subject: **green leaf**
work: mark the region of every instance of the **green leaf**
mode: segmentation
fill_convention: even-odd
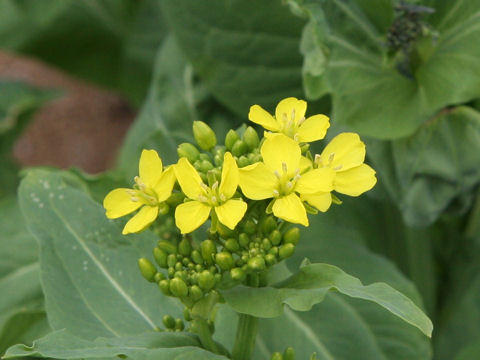
[[[152,233],[146,232],[137,236],[122,237],[120,227],[105,217],[103,208],[82,191],[66,185],[61,175],[39,170],[29,172],[22,182],[19,191],[19,201],[30,230],[40,243],[40,261],[42,284],[45,295],[48,318],[53,330],[66,329],[76,336],[91,339],[101,336],[110,337],[136,334],[157,328],[161,323],[162,314],[180,315],[180,308],[173,299],[162,296],[157,287],[144,281],[137,267],[137,258],[144,257],[152,259],[151,252],[156,240]]]
[[[302,96],[301,73],[302,58],[299,52],[299,42],[303,21],[292,15],[287,8],[278,0],[254,1],[235,0],[226,2],[221,0],[205,2],[193,0],[183,0],[175,2],[162,1],[165,17],[181,48],[206,86],[218,100],[245,119],[250,105],[259,104],[271,110],[282,99],[289,96]]]
[[[439,34],[438,40],[432,33],[420,39],[414,44],[412,59],[416,56],[420,59],[411,78],[404,75],[397,68],[397,58],[391,59],[384,45],[389,22],[392,18],[392,5],[390,1],[381,1],[382,5],[373,8],[374,1],[367,2],[355,0],[322,2],[318,0],[297,2],[305,11],[316,17],[317,24],[323,24],[318,18],[327,20],[329,29],[322,47],[328,47],[330,56],[325,72],[325,81],[331,92],[333,104],[333,118],[338,122],[363,135],[383,139],[394,139],[409,135],[444,107],[463,103],[477,98],[480,94],[478,90],[480,83],[480,68],[476,60],[480,55],[480,46],[477,40],[480,30],[476,20],[480,11],[480,3],[467,1],[453,2],[438,2],[438,12],[432,19],[432,26]],[[314,11],[320,7],[322,11]]]
[[[255,288],[240,286],[223,292],[226,301],[235,311],[259,317],[269,318],[279,316],[283,313],[283,305],[286,304],[295,311],[308,311],[314,305],[323,301],[327,292],[334,290],[351,297],[372,301],[385,308],[405,321],[417,327],[427,336],[431,337],[433,326],[428,318],[412,301],[402,294],[384,283],[375,283],[365,286],[356,278],[347,274],[335,266],[327,264],[312,264],[301,267],[299,271],[286,280],[271,287]]]
[[[130,337],[110,338],[99,338],[93,341],[88,341],[73,335],[63,330],[52,333],[34,342],[32,346],[18,345],[11,347],[7,352],[4,359],[26,356],[31,356],[45,358],[72,359],[122,358],[126,357],[134,359],[156,359],[160,360],[181,359],[189,360],[226,359],[225,357],[211,353],[200,348],[197,339],[184,333],[166,333],[150,332]]]
[[[41,5],[34,1],[5,0],[0,3],[0,47],[33,56],[70,72],[78,76],[121,91],[136,103],[140,103],[145,95],[149,83],[156,50],[166,32],[157,0],[138,1],[130,0],[97,0],[82,2],[71,0],[45,0]]]
[[[476,359],[480,357],[480,340],[477,340],[477,341],[464,348],[454,359],[457,360],[469,360]]]

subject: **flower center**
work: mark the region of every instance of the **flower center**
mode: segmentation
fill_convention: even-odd
[[[203,190],[204,190],[204,194],[200,196],[199,195],[198,201],[199,201],[208,205],[212,207],[216,207],[222,205],[227,199],[225,195],[219,191],[219,184],[217,180],[210,188],[206,184],[202,183],[200,184]]]
[[[296,121],[295,118],[295,109],[292,109],[292,110],[289,117],[289,114],[285,112],[282,115],[282,119],[280,119],[281,127],[281,132],[297,141],[298,133],[298,129],[301,124],[305,121],[305,117],[302,117],[300,120]]]
[[[131,196],[131,201],[134,202],[141,201],[147,205],[151,206],[155,206],[159,204],[157,197],[154,191],[146,186],[144,182],[137,175],[134,179],[135,183],[133,187],[134,190],[130,190],[129,193]]]
[[[295,175],[292,177],[288,172],[287,164],[284,161],[282,164],[282,173],[276,170],[274,171],[274,175],[276,176],[278,181],[277,185],[277,189],[273,190],[274,197],[279,198],[277,197],[282,197],[288,195],[294,191],[297,182],[301,177],[300,173],[300,169],[295,169]]]
[[[334,171],[338,171],[342,169],[344,165],[340,164],[334,167],[332,165],[335,158],[335,152],[331,152],[333,153],[330,153],[326,162],[321,161],[321,156],[317,154],[315,156],[314,163],[316,168],[321,168],[328,167],[334,170]]]

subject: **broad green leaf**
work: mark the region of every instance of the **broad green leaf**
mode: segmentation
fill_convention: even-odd
[[[27,228],[14,196],[8,196],[0,201],[0,227],[2,231],[0,235],[0,251],[2,255],[0,259],[0,295],[0,354],[3,354],[7,347],[21,341],[31,341],[47,332],[48,326],[45,322],[45,315],[43,309],[43,296],[40,283],[37,244]]]
[[[428,318],[412,301],[402,294],[384,283],[374,283],[366,286],[361,283],[359,279],[347,274],[335,266],[327,264],[310,264],[301,267],[299,271],[284,281],[269,287],[255,288],[239,286],[223,292],[226,301],[235,311],[259,317],[269,318],[279,316],[283,313],[284,304],[297,311],[308,311],[316,304],[322,302],[329,291],[337,291],[350,297],[372,301],[385,308],[405,321],[415,326],[428,336],[431,337],[433,326]]]
[[[189,360],[227,359],[225,357],[211,353],[200,348],[196,338],[183,333],[151,332],[129,337],[111,338],[99,338],[93,341],[89,341],[72,335],[64,330],[60,330],[52,333],[34,342],[32,346],[18,345],[11,347],[3,358],[7,359],[22,356],[31,356],[43,358],[74,359],[96,359],[101,358],[116,359],[125,357],[141,360],[145,359],[168,360],[180,359]]]
[[[476,359],[480,358],[480,340],[477,340],[477,341],[464,348],[454,359],[455,360],[469,360]]]
[[[98,0],[86,1],[64,0],[47,0],[40,3],[34,0],[19,1],[13,0],[5,0],[0,3],[0,48],[6,49],[34,56],[83,78],[121,91],[137,104],[143,100],[149,83],[156,50],[166,32],[157,0],[136,1],[132,0]]]
[[[137,267],[137,259],[144,256],[151,257],[151,250],[155,243],[155,236],[149,232],[136,236],[122,237],[120,227],[105,217],[103,208],[82,191],[66,185],[61,175],[40,170],[31,170],[22,182],[19,191],[19,201],[30,230],[40,243],[40,262],[42,283],[49,322],[54,330],[65,329],[77,336],[91,340],[101,336],[108,337],[130,335],[154,329],[160,326],[162,314],[179,315],[180,309],[175,301],[161,295],[157,287],[144,281]]]
[[[373,10],[372,2],[367,3],[356,0],[323,2],[319,0],[298,1],[299,6],[312,16],[320,17],[328,22],[328,33],[323,47],[329,47],[329,58],[325,73],[325,81],[332,94],[334,120],[363,135],[384,139],[394,139],[409,135],[444,107],[463,103],[479,97],[480,67],[475,60],[480,54],[480,46],[477,40],[480,30],[476,20],[480,10],[480,3],[467,1],[451,2],[438,2],[431,6],[439,8],[438,14],[432,18],[433,31],[437,31],[439,35],[438,39],[433,36],[427,36],[417,41],[414,47],[421,60],[415,68],[411,78],[401,73],[397,68],[397,60],[389,58],[385,44],[389,22],[392,18],[392,6],[390,1],[384,1]],[[322,12],[313,11],[321,7]]]
[[[282,99],[289,96],[301,96],[301,70],[302,58],[299,52],[299,42],[303,21],[291,14],[288,8],[278,0],[254,1],[235,0],[231,1],[216,0],[207,2],[191,0],[163,1],[164,15],[180,46],[202,80],[216,98],[230,109],[246,120],[249,107],[254,104],[259,104],[271,110]]]
[[[167,37],[158,53],[155,68],[155,73],[152,81],[147,99],[137,119],[128,133],[120,154],[119,165],[120,169],[127,174],[128,178],[133,178],[138,172],[138,161],[141,152],[144,148],[157,150],[162,158],[165,164],[176,162],[176,148],[180,143],[192,140],[192,124],[196,117],[195,104],[205,97],[205,90],[200,86],[193,86],[193,73],[191,67],[186,63],[173,38]]]

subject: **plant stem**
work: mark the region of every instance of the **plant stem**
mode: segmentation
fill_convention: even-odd
[[[258,318],[249,315],[243,314],[239,314],[239,320],[237,328],[237,332],[235,342],[232,353],[232,360],[250,360],[255,344],[258,326]]]
[[[211,334],[210,329],[205,319],[196,319],[193,320],[195,332],[199,337],[203,347],[207,350],[218,354],[220,353],[219,349],[217,345],[214,341]]]

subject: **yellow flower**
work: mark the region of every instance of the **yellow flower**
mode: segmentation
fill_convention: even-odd
[[[333,188],[336,192],[351,196],[358,196],[372,188],[376,183],[375,171],[369,166],[364,163],[366,152],[365,145],[356,133],[341,133],[332,139],[330,143],[325,148],[320,155],[315,155],[314,167],[319,168],[329,168],[336,172],[333,182]],[[304,200],[321,211],[326,211],[330,206],[332,201],[332,197],[330,193],[322,192],[315,194],[310,194],[302,196],[302,200]]]
[[[333,188],[332,183],[334,175],[334,171],[328,168],[310,169],[304,172],[300,170],[304,168],[301,158],[301,151],[299,145],[293,140],[282,134],[277,134],[266,139],[261,149],[263,161],[240,169],[240,186],[245,196],[254,200],[260,200],[270,198],[274,198],[272,210],[274,215],[287,221],[308,226],[308,220],[305,208],[298,194],[303,195],[321,192],[330,192]]]
[[[238,223],[243,217],[247,209],[247,204],[242,200],[232,198],[238,186],[239,176],[237,164],[229,151],[224,156],[223,166],[220,184],[216,182],[210,187],[203,183],[199,175],[195,169],[186,158],[181,158],[175,168],[176,176],[184,194],[191,200],[177,206],[175,213],[176,226],[180,229],[182,234],[189,233],[201,226],[208,218],[213,207],[218,221],[233,230]]]
[[[275,117],[269,114],[268,112],[258,105],[251,106],[248,117],[252,122],[256,123],[273,132],[282,133],[300,143],[316,141],[324,138],[327,130],[330,126],[328,117],[320,114],[305,118],[307,104],[304,100],[299,100],[293,97],[289,97],[279,102],[276,108]],[[266,133],[267,138],[270,134]]]
[[[163,171],[162,161],[155,150],[143,150],[140,158],[139,167],[139,176],[135,176],[135,184],[133,189],[123,188],[113,189],[104,199],[103,205],[106,210],[106,216],[111,219],[118,218],[133,212],[141,207],[140,211],[128,221],[121,234],[126,234],[139,232],[143,230],[147,227],[157,218],[160,208],[164,209],[167,205],[162,203],[170,197],[175,181],[175,175],[172,165]]]

